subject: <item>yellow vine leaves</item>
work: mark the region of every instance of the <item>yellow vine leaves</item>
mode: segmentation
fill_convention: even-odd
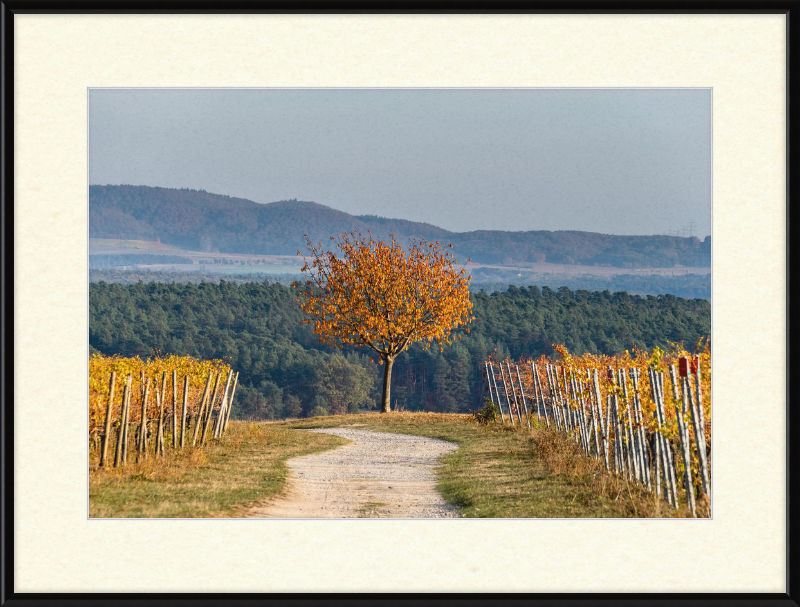
[[[412,240],[407,250],[392,238],[389,242],[375,240],[370,233],[366,237],[355,231],[331,239],[339,251],[327,250],[308,242],[309,260],[304,256],[303,272],[308,272],[311,278],[300,291],[298,299],[304,312],[310,316],[305,322],[313,325],[320,342],[341,347],[348,345],[368,347],[380,355],[381,360],[392,359],[415,341],[425,341],[425,349],[437,341],[440,347],[451,342],[454,330],[474,320],[468,289],[470,278],[465,269],[456,267],[457,261],[440,243]]]
[[[105,356],[100,354],[94,354],[89,361],[89,396],[90,434],[96,434],[102,431],[108,403],[111,372],[116,372],[115,396],[111,416],[119,422],[118,416],[121,412],[123,391],[128,373],[132,375],[132,394],[129,420],[134,424],[140,421],[143,382],[151,381],[151,391],[146,414],[150,420],[160,414],[155,395],[155,387],[163,391],[162,379],[165,372],[168,386],[166,393],[167,403],[164,408],[169,410],[173,393],[172,380],[172,371],[177,371],[178,383],[178,399],[182,407],[184,378],[189,376],[189,391],[188,414],[193,415],[198,413],[201,395],[209,375],[215,376],[219,372],[224,379],[230,369],[230,365],[222,360],[199,360],[189,356],[164,356],[158,355],[144,360],[138,357]]]
[[[562,382],[568,378],[576,378],[581,397],[588,401],[592,399],[593,373],[597,370],[599,386],[605,403],[605,396],[617,395],[623,403],[627,402],[624,388],[619,384],[617,375],[608,376],[607,369],[627,369],[627,389],[630,401],[636,396],[645,422],[652,431],[658,431],[669,438],[676,438],[678,434],[676,411],[683,408],[682,398],[675,399],[671,384],[669,370],[672,365],[677,366],[680,358],[684,357],[694,361],[693,373],[699,368],[704,417],[707,421],[711,419],[711,346],[709,338],[698,342],[693,352],[686,350],[682,345],[673,343],[668,352],[656,347],[650,352],[634,348],[615,356],[586,354],[580,355],[571,354],[563,344],[552,344],[556,355],[552,358],[542,355],[536,359],[524,356],[516,361],[508,357],[500,361],[490,355],[489,362],[515,365],[519,370],[526,394],[534,394],[532,362],[536,364],[539,375],[539,385],[549,393],[549,386],[544,365],[550,364],[560,368]],[[657,372],[665,372],[667,384],[663,392],[665,423],[659,431],[655,413],[656,406],[648,374],[650,367]],[[711,442],[710,423],[704,428],[707,444]],[[639,369],[639,382],[633,382],[632,369]],[[690,422],[688,432],[694,437],[694,430]],[[570,407],[576,407],[575,400],[568,402]],[[625,410],[624,405],[618,413],[622,416]]]

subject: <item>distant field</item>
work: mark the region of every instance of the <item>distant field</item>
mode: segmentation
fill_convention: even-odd
[[[263,273],[268,274],[298,274],[302,265],[299,257],[294,255],[275,255],[235,254],[215,252],[189,251],[152,241],[102,239],[90,239],[90,254],[118,255],[143,253],[179,255],[191,259],[194,264],[140,264],[137,268],[155,271],[201,271],[210,273],[233,274]],[[549,276],[552,280],[561,281],[565,278],[631,276],[675,277],[693,275],[701,276],[710,274],[711,267],[627,268],[599,266],[556,264],[543,262],[514,265],[491,265],[471,263],[466,266],[473,277],[473,281],[492,282],[539,284],[544,276]],[[215,261],[220,263],[207,263],[197,267],[200,260]]]
[[[192,283],[209,282],[217,285],[222,281],[239,283],[250,282],[262,282],[279,283],[287,286],[294,281],[303,280],[303,275],[292,273],[264,273],[260,272],[242,273],[235,273],[207,272],[199,270],[180,271],[176,270],[166,271],[146,269],[99,268],[92,267],[89,271],[90,282],[103,282],[122,284],[135,284],[141,281],[145,283]],[[188,266],[196,269],[201,266]]]
[[[104,251],[107,249],[110,251],[125,249],[134,249],[138,251],[148,250],[167,251],[176,251],[181,250],[176,247],[158,242],[136,240],[104,239],[92,238],[90,241],[90,248]]]
[[[132,270],[144,270],[160,272],[198,272],[220,274],[298,274],[302,265],[297,256],[281,255],[232,254],[215,252],[190,251],[151,241],[103,239],[90,239],[90,259],[103,257],[104,262],[102,266],[92,263],[90,267],[107,267],[112,264],[114,256],[119,256],[120,261],[119,266],[127,267]],[[132,255],[140,255],[145,254],[155,257],[163,254],[165,263],[153,263],[156,259],[148,258],[147,263],[130,264],[127,258]],[[174,263],[175,255],[185,259],[185,263]]]
[[[666,268],[623,268],[607,266],[596,266],[541,263],[532,263],[514,266],[476,264],[472,263],[466,266],[467,270],[475,277],[484,280],[490,280],[500,274],[505,278],[512,278],[516,276],[538,275],[595,276],[635,275],[642,276],[681,276],[691,274],[705,275],[711,272],[711,267],[690,267],[678,266]]]
[[[300,273],[301,265],[270,265],[266,264],[248,265],[198,264],[190,265],[165,264],[161,265],[142,265],[138,266],[141,270],[162,271],[200,271],[204,273],[235,274],[293,274]]]

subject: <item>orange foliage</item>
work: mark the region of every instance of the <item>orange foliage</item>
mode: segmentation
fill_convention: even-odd
[[[328,344],[366,346],[380,355],[381,363],[392,360],[410,344],[420,340],[427,341],[426,348],[436,341],[441,345],[450,343],[453,330],[473,320],[468,287],[470,278],[464,269],[457,270],[455,257],[443,249],[440,244],[413,240],[407,251],[391,237],[391,242],[376,241],[371,237],[352,232],[334,240],[341,256],[308,242],[307,247],[312,259],[304,259],[303,272],[311,271],[312,279],[306,282],[306,289],[300,292],[302,309],[313,318],[304,321],[314,325],[314,333],[320,335],[320,341]]]

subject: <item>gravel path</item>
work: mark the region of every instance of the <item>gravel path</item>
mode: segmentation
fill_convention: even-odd
[[[309,430],[343,437],[354,442],[327,452],[290,459],[287,464],[291,471],[288,490],[285,495],[250,510],[245,516],[261,518],[355,518],[359,517],[404,518],[457,518],[457,509],[446,503],[437,491],[434,469],[441,465],[438,458],[457,449],[455,444],[437,439],[345,428]]]

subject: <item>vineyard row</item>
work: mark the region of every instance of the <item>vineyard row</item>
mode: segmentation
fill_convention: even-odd
[[[581,446],[585,455],[604,461],[606,470],[621,475],[664,498],[670,506],[677,509],[683,503],[694,516],[710,516],[711,476],[710,405],[706,413],[702,395],[710,390],[710,371],[703,373],[704,363],[710,362],[710,352],[692,356],[679,356],[667,361],[659,352],[649,359],[645,355],[621,360],[571,356],[559,347],[564,359],[557,364],[545,359],[514,362],[508,359],[497,362],[490,360],[485,362],[485,377],[491,405],[498,407],[502,422],[530,424],[534,411],[540,425],[552,426],[574,438]],[[671,391],[665,387],[665,373],[670,378]],[[605,362],[605,373],[598,372]],[[647,374],[647,387],[642,378]]]
[[[168,444],[175,448],[183,448],[191,439],[191,445],[205,445],[208,439],[221,437],[227,428],[239,374],[217,361],[199,363],[191,359],[188,366],[194,368],[185,373],[180,384],[178,368],[154,374],[154,368],[167,366],[178,367],[174,362],[187,360],[173,357],[168,361],[174,364],[164,365],[164,359],[142,363],[136,359],[128,359],[97,357],[90,366],[90,443],[94,450],[99,452],[99,466],[104,467],[111,465],[118,467],[127,463],[131,437],[138,460],[147,459],[149,448],[157,455],[164,455]],[[120,396],[118,382],[119,368],[130,370],[130,361],[139,362],[139,373],[128,372]],[[198,399],[198,380],[203,381],[198,373],[204,367],[208,374],[201,395]],[[108,378],[107,391],[98,388],[101,374]],[[104,400],[105,414],[101,416],[97,407]],[[139,375],[139,386],[134,386],[134,375]],[[171,375],[171,400],[167,391]],[[109,373],[102,374],[107,367],[112,367]]]

